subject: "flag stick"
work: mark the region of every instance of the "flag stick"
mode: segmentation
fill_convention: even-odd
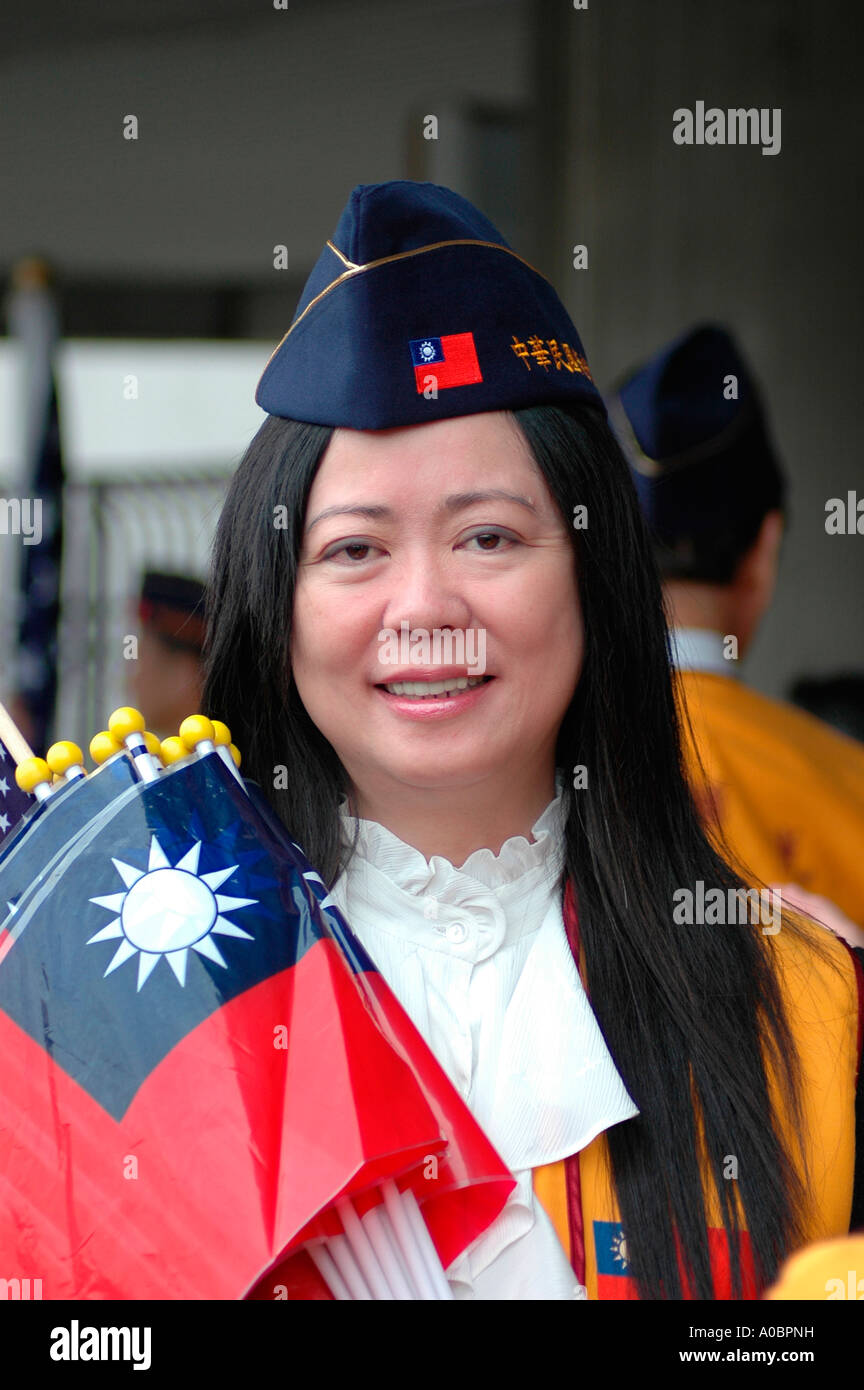
[[[445,1275],[444,1271],[413,1191],[407,1189],[402,1195],[402,1200],[416,1235],[428,1271],[436,1291],[434,1297],[444,1300],[453,1300],[453,1294]]]
[[[391,1182],[388,1195],[402,1238],[398,1238],[386,1206],[380,1204],[359,1218],[352,1204],[346,1200],[336,1205],[346,1233],[306,1245],[310,1255],[336,1300],[414,1301],[435,1301],[452,1299],[452,1294],[413,1194],[401,1194]],[[417,1222],[422,1223],[424,1235],[420,1233]]]
[[[306,1248],[317,1269],[337,1301],[350,1301],[352,1297],[347,1285],[343,1280],[333,1259],[323,1242],[308,1243]]]
[[[29,745],[3,704],[0,702],[0,738],[7,748],[17,764],[21,763],[35,755]]]
[[[358,1301],[372,1301],[372,1295],[357,1264],[346,1237],[343,1234],[327,1238],[325,1245],[350,1292],[351,1298]]]
[[[381,1268],[369,1239],[352,1204],[346,1198],[336,1204],[336,1210],[342,1222],[345,1233],[357,1262],[369,1285],[375,1300],[393,1300],[393,1293]]]
[[[380,1205],[369,1210],[361,1219],[361,1223],[368,1235],[370,1242],[388,1281],[394,1297],[397,1301],[409,1301],[417,1298],[417,1293],[403,1264],[402,1257],[385,1209]]]
[[[387,1212],[391,1220],[395,1235],[411,1273],[413,1281],[418,1289],[418,1297],[422,1300],[437,1300],[439,1296],[428,1270],[407,1212],[407,1204],[393,1181],[389,1180],[381,1185]]]

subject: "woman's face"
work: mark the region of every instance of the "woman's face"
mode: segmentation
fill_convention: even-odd
[[[364,793],[379,798],[407,788],[453,790],[485,784],[515,787],[552,771],[557,732],[577,682],[582,661],[583,635],[573,552],[567,528],[513,418],[501,411],[382,431],[336,430],[320,464],[309,496],[295,599],[290,657],[295,684],[307,712],[337,753],[362,801]]]

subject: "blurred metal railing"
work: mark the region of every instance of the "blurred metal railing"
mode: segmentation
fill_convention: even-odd
[[[64,509],[64,549],[59,664],[60,681],[56,725],[57,736],[88,742],[118,704],[128,703],[129,656],[124,651],[124,638],[140,634],[136,608],[142,574],[148,567],[206,579],[211,543],[228,483],[228,475],[209,473],[179,477],[143,477],[68,483]]]

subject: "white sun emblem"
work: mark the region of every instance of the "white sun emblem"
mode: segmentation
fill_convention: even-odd
[[[435,357],[435,347],[427,340],[422,343],[420,347],[421,356],[427,361]]]
[[[156,836],[152,837],[147,871],[111,858],[126,887],[126,891],[89,900],[120,915],[90,938],[86,944],[122,938],[102,978],[139,952],[137,988],[139,992],[163,954],[181,986],[185,986],[188,949],[192,949],[226,969],[227,965],[211,934],[253,939],[251,934],[219,914],[255,903],[259,900],[218,895],[215,891],[239,866],[235,865],[201,875],[197,873],[201,842],[197,843],[172,867]]]
[[[622,1265],[622,1271],[628,1268],[628,1254],[626,1237],[623,1232],[619,1232],[612,1238],[612,1253],[614,1260]]]

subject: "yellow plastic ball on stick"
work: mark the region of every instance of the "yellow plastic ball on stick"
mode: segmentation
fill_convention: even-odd
[[[204,715],[192,715],[183,720],[179,730],[179,737],[189,751],[193,751],[200,742],[206,741],[215,742],[215,733],[213,723]]]
[[[22,791],[32,794],[37,786],[43,783],[51,783],[52,775],[51,770],[47,762],[43,758],[34,757],[25,760],[18,764],[15,773],[15,779],[18,786]]]
[[[46,761],[52,772],[59,777],[63,777],[70,767],[83,765],[84,757],[82,750],[72,741],[58,741],[49,748],[46,754]]]
[[[161,759],[161,744],[158,736],[149,730],[145,730],[143,735],[147,750],[150,754]]]
[[[167,767],[188,756],[189,750],[179,737],[172,736],[162,741],[160,755],[163,762]]]
[[[122,743],[128,735],[135,733],[143,734],[146,724],[143,716],[140,711],[131,707],[120,707],[113,712],[108,721],[108,727],[111,734],[117,741]]]
[[[90,756],[97,765],[101,765],[111,757],[123,751],[123,745],[116,740],[108,731],[101,731],[92,738],[89,745]]]
[[[232,758],[237,768],[239,769],[241,762],[241,755],[239,750],[235,744],[231,743],[229,749]]]
[[[218,720],[213,720],[212,725],[214,732],[214,736],[213,740],[216,746],[230,746],[231,742],[231,735],[230,730],[226,724]]]

